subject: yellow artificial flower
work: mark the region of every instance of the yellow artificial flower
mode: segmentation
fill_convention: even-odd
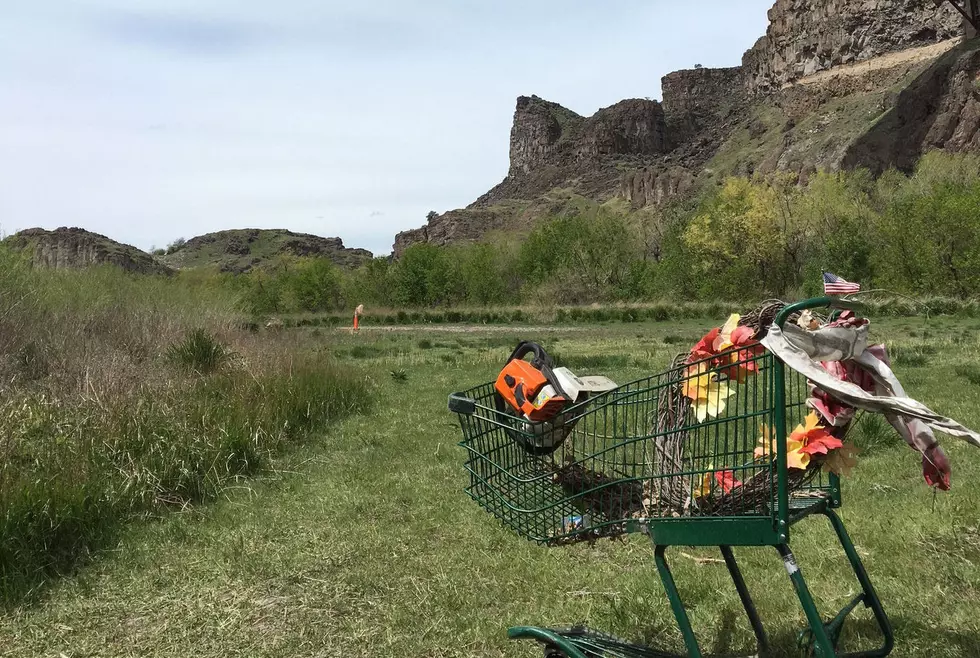
[[[709,374],[707,364],[702,363],[688,369],[685,373],[686,378],[682,384],[682,391],[685,396],[692,400],[696,418],[700,422],[704,422],[708,416],[717,417],[725,410],[728,398],[736,392],[730,388],[727,382],[719,381],[716,374]]]
[[[755,459],[774,458],[776,451],[776,445],[775,430],[763,423],[760,427],[762,435],[757,442],[761,445],[755,449],[754,453]]]
[[[713,488],[713,481],[710,472],[714,465],[709,464],[708,468],[708,472],[704,473],[701,483],[693,492],[693,498],[698,499],[705,498],[711,495]]]
[[[792,438],[787,441],[786,447],[787,451],[787,466],[792,469],[805,470],[809,464],[811,456],[802,450],[805,446],[803,442]]]
[[[737,329],[740,319],[740,315],[736,313],[731,315],[722,328],[716,341],[716,351],[720,352],[733,347],[732,334]]]

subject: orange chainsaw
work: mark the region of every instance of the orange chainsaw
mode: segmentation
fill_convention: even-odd
[[[513,352],[496,380],[495,389],[498,395],[498,410],[503,411],[501,402],[532,422],[542,422],[554,418],[571,400],[564,391],[553,371],[554,365],[552,360],[540,345],[527,341],[522,341]],[[533,355],[530,361],[524,360],[527,355]]]

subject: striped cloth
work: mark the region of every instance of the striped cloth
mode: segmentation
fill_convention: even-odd
[[[861,290],[860,284],[849,282],[840,277],[828,272],[823,272],[824,293],[828,295],[844,295],[856,293]]]

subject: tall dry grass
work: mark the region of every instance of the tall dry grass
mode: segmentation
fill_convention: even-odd
[[[67,272],[34,271],[16,255],[0,250],[0,596],[7,601],[22,600],[114,540],[125,521],[173,506],[208,500],[232,483],[267,466],[273,453],[326,427],[331,421],[365,409],[370,399],[367,383],[340,371],[331,360],[281,338],[271,339],[242,331],[235,300],[223,289],[172,278],[138,277],[109,268]]]

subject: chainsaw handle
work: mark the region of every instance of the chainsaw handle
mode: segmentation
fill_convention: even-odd
[[[531,364],[542,370],[546,367],[550,369],[553,365],[551,358],[539,344],[529,341],[521,341],[510,356],[508,362],[515,360],[522,360],[529,354],[533,354],[534,358]]]
[[[781,310],[776,316],[774,323],[782,329],[785,323],[791,315],[805,310],[819,308],[830,308],[850,310],[856,311],[861,309],[865,306],[859,302],[851,301],[838,298],[837,297],[826,297],[812,298],[788,305]]]

